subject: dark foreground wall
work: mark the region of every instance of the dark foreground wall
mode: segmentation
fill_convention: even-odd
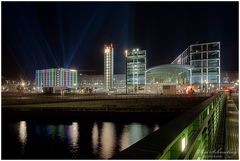
[[[129,121],[134,120],[145,121],[158,120],[162,122],[171,120],[180,114],[180,112],[105,112],[107,111],[101,112],[88,112],[90,111],[85,112],[81,111],[82,112],[70,111],[49,111],[51,110],[45,111],[14,111],[2,110],[2,119],[5,120],[12,120],[16,119],[17,120],[21,119],[38,120],[47,120],[45,121],[60,119],[67,119],[71,118],[72,119],[97,120],[99,119],[104,120],[125,120]]]

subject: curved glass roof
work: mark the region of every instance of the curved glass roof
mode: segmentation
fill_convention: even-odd
[[[163,64],[165,65],[160,65],[152,67],[146,70],[146,72],[153,71],[151,70],[164,69],[168,69],[172,68],[177,69],[185,69],[190,70],[190,68],[191,70],[190,65],[175,64]]]
[[[171,64],[165,64],[167,65],[162,65],[156,66],[151,68],[146,71],[147,83],[157,83],[155,82],[166,84],[185,84],[189,83],[190,69],[191,69],[189,65]]]

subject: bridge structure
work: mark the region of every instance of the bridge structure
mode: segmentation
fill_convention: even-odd
[[[188,110],[181,115],[162,127],[158,130],[132,145],[128,148],[115,155],[112,159],[215,159],[224,159],[224,153],[229,149],[224,149],[224,143],[225,130],[226,107],[227,99],[226,94],[220,93],[213,96],[194,107]],[[234,158],[238,158],[238,146],[237,151]]]

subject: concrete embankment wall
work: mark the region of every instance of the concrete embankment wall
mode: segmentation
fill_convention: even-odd
[[[91,99],[87,100],[81,99],[77,99],[58,102],[30,103],[19,104],[11,105],[13,104],[3,105],[2,110],[2,115],[5,119],[10,118],[31,118],[35,119],[40,118],[47,118],[49,119],[58,117],[59,118],[78,118],[91,119],[89,118],[129,119],[143,118],[144,119],[160,119],[162,120],[175,117],[179,114],[201,102],[208,97],[159,97],[157,98],[141,98],[119,99],[97,99],[99,100]]]

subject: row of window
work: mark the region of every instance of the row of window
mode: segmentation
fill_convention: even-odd
[[[219,76],[214,75],[210,75],[207,77],[208,76],[203,76],[203,80],[201,80],[201,76],[193,76],[192,79],[192,84],[198,83],[202,83],[200,82],[205,83],[209,83],[207,84],[214,83],[219,83]]]
[[[136,62],[145,63],[146,59],[145,58],[141,58],[135,59],[137,58],[128,58],[127,61],[127,63],[132,63],[130,62],[138,63]]]
[[[220,52],[213,51],[215,52],[209,52],[197,53],[191,54],[191,60],[195,60],[206,59],[216,59],[220,57]]]
[[[212,43],[214,44],[210,44],[196,45],[192,45],[190,49],[190,52],[194,52],[207,51],[220,50],[220,44],[218,43]]]
[[[192,61],[191,64],[192,67],[219,67],[220,65],[220,61],[218,60],[204,60],[200,61]]]
[[[203,73],[207,73],[208,71],[208,74],[214,74],[218,75],[220,72],[219,73],[219,68],[202,68],[204,69],[199,68],[197,69],[193,69],[192,71],[192,75],[198,75],[202,73],[203,71]]]

